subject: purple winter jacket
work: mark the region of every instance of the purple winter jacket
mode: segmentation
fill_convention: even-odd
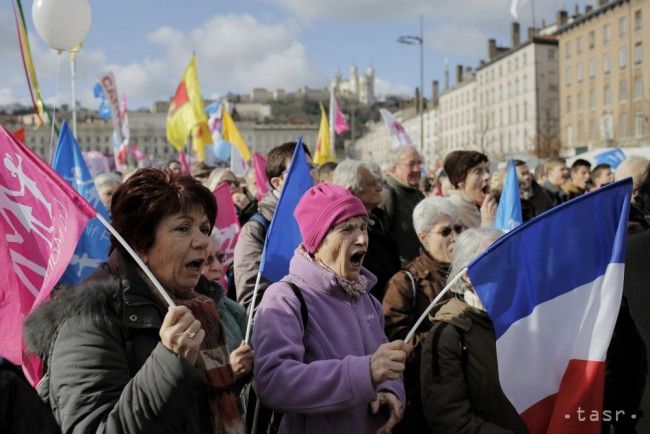
[[[256,389],[262,403],[266,406],[284,413],[280,428],[280,433],[375,433],[385,422],[385,417],[371,414],[369,405],[380,391],[392,392],[399,398],[404,409],[405,398],[402,380],[385,381],[376,387],[371,384],[370,357],[379,346],[387,341],[384,331],[384,320],[381,305],[369,292],[376,282],[376,277],[364,268],[362,272],[368,280],[367,293],[355,302],[339,287],[333,274],[297,250],[291,260],[289,275],[266,290],[256,315],[253,338]],[[285,280],[290,280],[300,288],[308,310],[308,324],[304,330],[301,318],[300,303]]]

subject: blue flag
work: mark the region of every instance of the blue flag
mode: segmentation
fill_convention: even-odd
[[[260,265],[260,271],[263,277],[271,282],[277,282],[288,274],[290,261],[296,248],[300,245],[302,239],[297,222],[294,216],[294,211],[299,201],[308,189],[313,186],[313,181],[307,161],[302,142],[302,137],[299,137],[277,205],[275,213],[268,230]]]
[[[68,124],[64,121],[62,125],[52,165],[53,169],[71,186],[86,199],[93,208],[108,221],[108,213],[100,200],[92,178],[84,160],[78,144],[73,135]],[[110,243],[110,236],[102,224],[94,217],[88,223],[78,242],[75,252],[68,267],[61,278],[59,283],[73,285],[81,282],[93,272],[99,265],[107,260]]]
[[[626,158],[625,154],[620,148],[616,148],[611,150],[603,152],[595,156],[597,164],[608,164],[614,171]]]
[[[106,120],[111,118],[112,114],[111,108],[107,101],[101,86],[99,83],[96,83],[93,90],[94,97],[100,100],[98,108],[98,116],[102,119]]]
[[[575,414],[580,408],[586,414],[602,414],[602,394],[605,376],[605,359],[619,311],[623,289],[628,216],[633,182],[628,178],[562,204],[505,234],[468,266],[467,274],[494,326],[500,383],[503,391],[527,425],[530,432],[567,433],[590,432]]]
[[[506,176],[497,211],[495,222],[495,228],[507,232],[518,226],[523,222],[518,181],[514,161],[511,159],[508,164]]]

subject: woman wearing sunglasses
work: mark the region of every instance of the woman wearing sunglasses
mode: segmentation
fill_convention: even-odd
[[[448,199],[437,197],[423,199],[415,208],[413,214],[413,225],[421,245],[420,255],[391,278],[387,286],[383,302],[383,310],[385,318],[385,331],[389,340],[404,339],[411,328],[433,300],[445,286],[452,252],[457,236],[463,229],[454,206]],[[403,419],[392,432],[400,433],[421,432],[427,425],[420,402],[420,353],[421,345],[433,323],[426,318],[419,327],[414,337],[414,350],[411,357],[406,364],[404,379],[407,403]],[[438,305],[442,305],[447,300],[444,296]]]
[[[224,271],[225,254],[221,252],[221,244],[217,231],[213,230],[210,236],[210,240],[207,249],[207,257],[202,270],[202,275],[211,282],[222,292],[214,297],[219,301],[217,305],[221,319],[221,323],[229,354],[229,361],[236,380],[245,379],[253,370],[253,352],[251,347],[244,342],[247,319],[245,309],[240,305],[227,297],[221,283]],[[239,386],[244,386],[242,381]]]

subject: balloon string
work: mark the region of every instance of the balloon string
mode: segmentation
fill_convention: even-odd
[[[61,51],[57,51],[57,70],[55,84],[55,89],[53,101],[53,107],[51,123],[51,132],[49,146],[49,162],[51,166],[53,157],[53,145],[55,124],[56,120],[55,121],[56,110],[57,106],[56,101],[58,90],[60,74],[60,69],[62,53]]]

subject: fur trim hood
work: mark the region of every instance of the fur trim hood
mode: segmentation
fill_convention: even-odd
[[[119,282],[115,279],[111,278],[100,282],[96,281],[89,281],[73,287],[64,287],[59,289],[50,300],[43,303],[26,319],[24,326],[24,340],[28,348],[42,357],[47,355],[51,346],[56,338],[59,329],[67,320],[84,318],[99,322],[118,315],[115,309],[116,301],[119,296]]]

